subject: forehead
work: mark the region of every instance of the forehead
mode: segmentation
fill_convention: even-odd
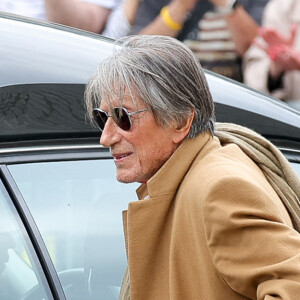
[[[137,94],[130,91],[127,88],[123,91],[119,89],[119,93],[118,90],[113,88],[114,92],[110,93],[102,98],[100,101],[100,107],[103,109],[111,109],[115,107],[120,107],[122,106],[129,109],[131,108],[135,108],[140,107],[144,105],[144,101]]]

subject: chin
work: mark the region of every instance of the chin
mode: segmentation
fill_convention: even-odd
[[[133,176],[123,175],[117,174],[116,178],[119,182],[124,183],[128,183],[139,182],[136,178],[132,177]]]
[[[116,178],[119,182],[124,183],[135,183],[133,182],[143,183],[147,182],[151,177],[148,173],[146,173],[141,170],[139,171],[141,172],[137,172],[137,170],[132,170],[135,172],[125,172],[129,170],[125,170],[117,169],[116,176]]]
[[[137,181],[133,181],[121,178],[120,180],[117,176],[117,180],[121,183],[127,184],[125,183],[129,184],[127,183],[133,183]]]

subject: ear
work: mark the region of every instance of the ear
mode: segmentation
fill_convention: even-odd
[[[173,141],[176,145],[177,144],[181,143],[188,134],[190,130],[192,123],[193,122],[195,113],[194,110],[192,110],[190,115],[185,121],[185,122],[176,128],[173,137]]]

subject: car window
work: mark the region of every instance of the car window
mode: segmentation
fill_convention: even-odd
[[[67,299],[118,299],[123,274],[126,267],[126,255],[123,232],[122,210],[127,209],[128,202],[137,200],[135,192],[137,184],[121,184],[115,180],[115,166],[112,159],[95,160],[54,162],[11,165],[9,168],[34,218],[41,233],[59,276]]]
[[[26,84],[24,85],[14,85],[0,88],[0,120],[1,124],[0,129],[0,142],[23,140],[25,135],[30,139],[50,139],[54,137],[66,139],[72,137],[76,134],[76,137],[91,136],[92,128],[85,118],[83,97],[84,91],[84,85],[76,84]]]
[[[300,163],[291,163],[294,168],[300,177]]]
[[[21,221],[17,212],[4,188],[0,180],[0,238],[1,242],[0,247],[0,299],[11,300],[48,299],[53,299],[52,295],[49,289],[45,278],[43,274],[34,250],[26,231]]]

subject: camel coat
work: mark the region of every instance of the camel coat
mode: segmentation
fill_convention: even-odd
[[[194,139],[186,140],[176,151],[160,170],[146,183],[137,190],[140,201],[130,203],[128,210],[123,213],[126,245],[130,278],[131,300],[213,300],[270,299],[300,300],[300,235],[292,227],[291,220],[284,206],[258,167],[234,143],[222,147],[217,138],[205,133]]]
[[[271,93],[271,95],[285,101],[287,101],[293,104],[293,100],[300,104],[300,71],[293,71],[285,72],[283,79],[283,86],[271,92],[268,89],[268,77],[271,61],[268,56],[264,51],[254,44],[253,44],[244,56],[244,83],[249,86],[267,94]],[[300,51],[300,0],[270,0],[265,8],[263,19],[263,26],[273,27],[289,38],[292,24],[297,24],[298,28],[294,48]]]

